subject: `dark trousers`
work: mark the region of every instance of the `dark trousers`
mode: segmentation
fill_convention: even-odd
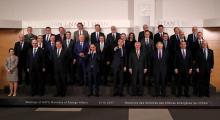
[[[76,72],[76,76],[77,80],[80,84],[81,85],[87,85],[88,83],[86,77],[87,76],[86,71],[86,66],[84,62],[80,62],[82,63],[77,63],[76,70],[77,68]]]
[[[177,96],[182,96],[183,94],[183,92],[185,96],[189,96],[189,83],[190,83],[188,71],[186,70],[180,70],[178,76],[177,74],[178,77],[176,82],[177,90]]]
[[[28,85],[30,81],[29,80],[29,75],[27,71],[25,66],[27,65],[23,64],[25,65],[21,64],[18,64],[18,83],[21,84],[24,82],[27,86]]]
[[[50,85],[55,85],[54,72],[54,67],[52,62],[48,63],[47,62],[47,66],[45,78],[46,82]]]
[[[101,84],[106,85],[108,84],[107,78],[109,74],[109,66],[108,64],[107,66],[105,61],[102,61],[100,65],[100,73],[98,77],[100,77],[98,79],[100,80]]]
[[[196,84],[198,91],[197,95],[200,97],[201,96],[209,96],[210,94],[210,86],[209,88],[210,84],[210,70],[206,70],[204,71],[200,71],[199,75],[198,73],[199,77],[197,81],[197,86]]]
[[[113,75],[113,81],[114,89],[113,92],[114,90],[114,95],[123,95],[123,83],[124,75],[123,77],[124,73],[123,68],[119,69],[112,69]]]
[[[88,79],[89,91],[92,96],[95,91],[95,95],[99,95],[99,79],[97,79],[98,75],[98,73],[91,68],[88,72]]]
[[[158,96],[166,96],[166,89],[165,84],[166,80],[165,82],[166,78],[166,72],[162,71],[157,71],[157,74],[154,74],[154,78],[155,84],[154,83],[155,90],[155,94],[153,95]]]
[[[131,85],[132,91],[132,95],[134,96],[139,95],[137,96],[142,96],[144,92],[144,75],[143,71],[139,72],[139,71],[132,73],[131,77],[132,77]]]
[[[30,80],[31,90],[31,94],[32,96],[37,95],[44,95],[45,85],[45,81],[44,81],[42,76],[43,72],[40,71],[42,70],[31,70],[30,73]]]
[[[65,96],[66,94],[66,75],[65,71],[59,70],[57,71],[55,71],[55,79],[57,94],[59,96]]]

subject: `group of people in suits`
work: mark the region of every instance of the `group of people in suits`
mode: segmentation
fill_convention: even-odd
[[[149,88],[153,86],[153,92],[149,94],[156,97],[160,96],[164,97],[167,96],[166,88],[167,84],[171,83],[172,94],[178,97],[184,96],[189,98],[189,88],[192,84],[194,95],[201,97],[204,96],[210,97],[209,91],[210,75],[213,69],[214,61],[213,51],[208,46],[207,41],[203,39],[203,33],[199,32],[197,27],[192,28],[192,33],[186,38],[183,31],[177,27],[174,28],[174,34],[169,37],[168,33],[164,32],[164,25],[158,25],[158,33],[154,34],[149,30],[148,25],[143,25],[143,30],[139,34],[137,41],[135,37],[135,34],[131,32],[127,37],[125,33],[118,33],[115,26],[111,26],[111,33],[107,34],[107,37],[101,30],[101,26],[98,24],[95,25],[95,32],[91,33],[91,37],[84,28],[82,23],[78,23],[77,26],[78,30],[74,32],[73,38],[70,31],[65,32],[65,28],[61,27],[59,29],[59,34],[55,35],[51,33],[51,27],[45,27],[45,35],[39,35],[37,36],[32,33],[32,28],[28,27],[26,35],[20,34],[19,37],[19,41],[15,43],[14,50],[16,56],[18,56],[18,80],[20,84],[23,83],[30,84],[31,88],[31,96],[39,95],[42,96],[45,94],[45,84],[47,83],[51,85],[55,84],[57,90],[55,96],[65,97],[68,84],[76,84],[88,86],[88,96],[99,96],[99,88],[100,84],[109,85],[109,81],[111,80],[113,84],[113,96],[123,96],[125,84],[127,85],[129,94],[133,96],[144,96],[144,87],[146,83]]]

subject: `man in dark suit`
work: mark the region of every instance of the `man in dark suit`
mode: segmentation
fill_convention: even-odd
[[[98,97],[99,95],[99,82],[98,75],[100,70],[99,68],[100,62],[100,58],[99,54],[96,50],[96,46],[93,44],[90,45],[90,50],[87,57],[87,67],[88,79],[89,91],[90,91],[88,95],[89,96],[90,96],[94,95]]]
[[[56,49],[55,40],[55,35],[52,34],[50,37],[50,40],[48,41],[51,41],[46,44],[47,45],[46,49],[47,47],[46,54],[46,74],[45,78],[47,83],[49,83],[49,85],[53,85],[55,84],[54,75],[54,67],[53,58],[54,50]]]
[[[66,69],[68,65],[68,63],[66,62],[68,58],[67,59],[67,54],[66,50],[62,47],[62,42],[58,40],[57,42],[56,40],[56,48],[53,53],[53,59],[54,67],[54,71],[56,87],[57,91],[55,97],[60,97],[58,96],[64,97],[66,94]]]
[[[153,33],[150,31],[149,30],[149,28],[147,24],[144,24],[143,27],[143,31],[139,32],[138,39],[138,41],[140,41],[144,39],[145,37],[145,32],[147,31],[149,31],[150,34],[150,39],[153,40]]]
[[[197,95],[200,97],[204,96],[209,97],[210,97],[210,92],[209,88],[210,90],[209,84],[210,86],[210,75],[213,70],[214,64],[214,57],[213,50],[212,50],[208,48],[208,44],[207,41],[203,41],[202,44],[202,49],[198,50],[197,54],[196,69],[196,70],[198,73],[199,78],[198,79],[196,84],[197,86],[198,91]]]
[[[59,27],[59,34],[56,35],[56,41],[62,41],[63,42],[66,38],[65,32],[65,28],[63,27]]]
[[[39,95],[42,96],[44,95],[44,82],[41,76],[42,76],[43,72],[45,72],[45,60],[44,56],[43,49],[38,47],[38,44],[36,39],[32,40],[32,49],[29,49],[27,56],[27,71],[28,71],[30,75],[31,89],[31,96]]]
[[[50,42],[50,39],[51,35],[55,35],[51,33],[51,27],[46,27],[45,29],[45,33],[47,33],[43,35],[43,40],[44,44],[46,44]]]
[[[101,28],[99,24],[96,24],[95,27],[95,33],[94,31],[91,35],[91,42],[92,44],[96,44],[99,43],[99,36],[105,36],[104,33],[101,32]]]
[[[18,56],[18,80],[19,84],[23,84],[21,83],[24,82],[27,84],[29,83],[28,72],[27,74],[26,67],[26,58],[28,51],[29,47],[29,43],[25,42],[24,40],[24,36],[23,34],[19,34],[19,41],[15,43],[14,47],[15,55]]]
[[[174,64],[174,70],[175,74],[179,77],[177,78],[175,83],[176,83],[177,90],[176,95],[177,97],[181,97],[184,93],[184,96],[186,97],[189,97],[189,86],[190,84],[189,75],[192,74],[192,58],[191,51],[188,49],[187,48],[186,42],[184,41],[183,40],[180,44],[180,48],[176,53]],[[184,92],[183,94],[183,90]]]
[[[110,51],[108,46],[107,45],[105,41],[105,37],[104,36],[100,36],[99,39],[99,43],[96,44],[97,52],[99,53],[100,57],[100,72],[99,77],[100,81],[103,85],[107,85],[107,78],[110,70],[110,66],[109,51]]]
[[[33,39],[37,39],[37,36],[32,33],[33,29],[32,31],[32,27],[28,27],[27,29],[27,33],[28,34],[24,35],[24,41],[30,44],[29,45],[31,48],[32,46],[32,41]]]
[[[177,95],[176,93],[177,89],[176,91],[177,85],[176,87],[177,83],[175,82],[177,82],[179,78],[176,73],[175,75],[173,69],[174,69],[174,65],[173,62],[174,64],[174,59],[172,59],[172,56],[176,56],[176,52],[179,51],[180,45],[180,28],[178,27],[174,27],[174,33],[175,34],[171,35],[170,40],[170,57],[169,55],[170,59],[169,62],[170,68],[172,72],[172,74],[174,77],[175,78],[170,81],[171,83],[171,91],[172,95]]]
[[[79,41],[76,42],[74,49],[74,54],[75,56],[74,63],[76,63],[76,77],[77,81],[81,82],[80,83],[80,85],[82,85],[87,84],[86,77],[86,57],[88,53],[89,49],[89,43],[85,41],[85,39],[84,35],[80,35],[79,37]]]
[[[74,41],[77,41],[75,42],[79,41],[79,37],[80,35],[84,35],[85,39],[86,40],[84,41],[89,43],[90,42],[89,37],[89,35],[88,30],[87,32],[84,28],[84,25],[80,22],[76,24],[78,25],[77,26],[78,30],[74,32]]]
[[[110,62],[112,62],[113,57],[114,53],[114,49],[117,45],[118,43],[118,39],[120,39],[120,33],[118,33],[116,27],[115,26],[111,26],[111,34],[110,32],[107,36],[106,42],[109,47],[110,51],[109,56],[110,54],[109,58],[110,56]]]
[[[132,95],[134,96],[138,95],[139,96],[143,96],[144,90],[144,75],[147,71],[147,64],[148,64],[144,53],[143,50],[139,49],[141,48],[141,44],[140,42],[136,42],[135,45],[135,50],[130,53],[129,58],[129,73],[131,74],[132,82],[131,81]]]
[[[155,97],[160,96],[165,97],[166,95],[165,78],[166,80],[167,71],[168,57],[167,50],[166,52],[163,48],[163,44],[162,42],[158,42],[156,45],[156,49],[153,54],[153,71],[155,86],[154,85],[155,89],[155,95],[154,95]]]
[[[169,38],[169,35],[166,33],[164,33],[163,35],[163,39],[162,43],[163,41],[164,50],[165,50],[168,55],[169,53],[168,64],[167,71],[166,80],[166,84],[170,83],[171,82],[173,77],[172,78],[173,72],[173,61],[174,61],[172,56],[170,55],[172,55],[171,48],[171,42]],[[174,54],[173,54],[174,56],[176,55]]]
[[[158,34],[157,32],[154,36],[154,44],[156,45],[157,42],[161,41],[162,43],[163,39],[163,34],[165,33],[164,30],[164,26],[162,25],[158,25]]]
[[[147,31],[145,33],[145,39],[144,37],[141,41],[141,46],[144,52],[146,59],[148,62],[148,72],[146,73],[144,82],[146,81],[148,88],[148,93],[151,94],[152,79],[153,77],[153,70],[152,61],[153,63],[152,58],[151,60],[154,50],[155,46],[153,40],[154,39],[150,39],[150,33],[151,32]]]
[[[113,74],[113,78],[114,90],[113,90],[114,92],[114,96],[120,95],[118,96],[123,96],[123,86],[124,72],[126,72],[127,59],[127,55],[126,50],[123,46],[124,41],[121,39],[119,39],[118,42],[118,47],[117,45],[114,49],[114,55],[113,60],[111,66]]]
[[[194,60],[195,60],[196,52],[197,52],[196,48],[197,38],[198,29],[195,25],[193,28],[192,26],[192,33],[188,35],[187,40],[188,47],[191,51],[193,59]]]
[[[67,70],[67,83],[69,84],[73,84],[74,82],[74,77],[75,79],[74,74],[75,76],[74,71],[74,67],[75,67],[73,63],[73,60],[75,55],[74,54],[74,50],[73,52],[74,48],[75,42],[72,38],[71,40],[71,33],[72,32],[68,31],[66,33],[66,38],[63,42],[63,48],[66,49],[68,58],[66,62],[68,63]]]
[[[197,60],[196,59],[198,51],[200,51],[202,48],[202,42],[204,41],[203,37],[203,33],[201,32],[197,32],[197,38],[195,42],[194,51],[190,51],[194,54],[195,54],[193,57],[194,62],[193,65],[194,65],[193,68],[194,68],[193,70],[192,79],[193,89],[193,93],[195,96],[198,95],[198,91],[197,84],[198,83],[200,79],[198,78],[200,77],[198,73],[197,71],[196,73],[196,66],[197,62],[196,64]]]
[[[180,28],[178,27],[174,27],[174,33],[175,34],[171,35],[170,39],[171,45],[171,51],[172,53],[171,54],[175,55],[177,50],[179,49],[180,41],[180,34],[179,36],[180,32]]]

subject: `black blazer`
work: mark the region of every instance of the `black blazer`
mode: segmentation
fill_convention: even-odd
[[[67,68],[67,64],[68,66],[67,61],[68,58],[66,49],[62,48],[59,58],[57,54],[57,49],[55,49],[53,53],[53,57],[54,69],[55,73],[58,72],[60,72],[65,73]]]
[[[19,63],[27,63],[25,62],[26,60],[27,55],[29,48],[29,43],[25,42],[23,43],[23,47],[21,50],[21,45],[19,41],[15,43],[14,48],[15,55],[18,56],[19,60]]]
[[[127,66],[127,53],[125,48],[121,48],[123,49],[123,56],[121,56],[121,52],[120,49],[117,49],[114,51],[114,55],[113,60],[111,66],[112,68],[117,70],[120,69],[118,70],[124,69],[122,68]]]
[[[130,53],[129,58],[129,69],[132,69],[132,72],[135,73],[139,71],[139,72],[143,72],[144,74],[144,69],[147,69],[147,66],[148,64],[144,53],[142,49],[140,52],[139,60],[138,57],[135,50],[134,50]]]
[[[96,45],[97,49],[98,54],[99,52],[100,57],[100,61],[106,63],[108,61],[110,61],[109,55],[110,51],[109,48],[106,43],[104,43],[104,47],[102,51],[101,51],[100,47],[100,43],[97,43]]]
[[[141,31],[140,33],[139,31],[138,40],[139,41],[140,41],[145,38],[145,31]],[[154,40],[153,39],[153,37],[154,37],[152,32],[150,31],[149,30],[150,34],[150,39]]]
[[[67,41],[66,38],[63,42],[63,48],[66,49],[68,56],[69,60],[71,60],[75,57],[74,52],[75,41],[72,39],[70,39],[69,47],[67,47]]]
[[[213,50],[209,49],[208,50],[208,54],[207,61],[204,54],[203,49],[201,49],[197,52],[196,67],[197,69],[198,67],[200,72],[204,72],[206,70],[211,71],[209,70],[213,69],[214,63],[214,57]]]
[[[44,33],[43,38],[44,43],[47,43],[46,38],[46,33],[45,35]],[[49,36],[53,35],[55,34],[52,34]],[[50,42],[50,37],[49,40]]]
[[[56,36],[55,34],[55,40],[58,41],[58,40],[64,42],[62,41],[66,39],[66,34],[64,34],[63,40],[60,35],[61,34],[57,34]]]
[[[42,48],[38,48],[36,54],[35,52],[35,56],[33,56],[33,48],[31,49],[29,49],[27,57],[27,69],[28,67],[30,71],[39,72],[41,71],[42,73],[42,69],[45,68],[45,61],[44,52]]]
[[[163,39],[164,38],[160,37],[160,34],[158,33],[157,32],[154,36],[154,44],[156,45],[157,42],[161,41],[162,43]],[[163,34],[165,33],[164,31]]]
[[[160,61],[158,58],[158,50],[155,50],[153,53],[153,61],[152,59],[153,65],[152,63],[153,67],[153,71],[154,75],[158,75],[160,73],[157,71],[160,71],[164,74],[166,74],[167,70],[168,60],[169,57],[167,51],[163,50],[163,51],[162,55],[163,53],[162,58]]]
[[[91,72],[94,72],[98,73],[99,72],[100,62],[100,57],[99,53],[94,53],[93,57],[92,58],[92,54],[88,54],[87,59],[87,71],[89,72],[93,71]]]
[[[98,43],[99,42],[99,38],[97,41],[96,36],[96,32],[92,32],[94,33],[91,33],[91,43],[94,44]],[[99,31],[99,36],[105,36],[104,33],[100,32]]]
[[[191,51],[188,49],[186,49],[186,53],[185,60],[183,55],[181,49],[179,49],[176,53],[175,59],[174,62],[174,69],[177,69],[181,71],[183,70],[183,71],[187,70],[192,69],[192,58]]]
[[[108,46],[110,46],[113,50],[115,46],[117,46],[118,39],[120,39],[120,33],[116,32],[116,38],[114,41],[112,34],[113,33],[109,33],[107,36],[106,43],[107,41]]]

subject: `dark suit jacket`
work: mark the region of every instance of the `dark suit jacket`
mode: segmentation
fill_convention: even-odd
[[[55,73],[58,72],[60,72],[65,73],[67,69],[68,64],[67,61],[68,57],[66,49],[62,48],[59,58],[57,54],[57,50],[56,48],[53,52],[53,57],[54,69]]]
[[[160,37],[160,34],[158,33],[157,32],[154,36],[154,44],[156,45],[157,42],[161,41],[162,43],[163,39],[164,38]],[[164,31],[163,34],[165,33]]]
[[[91,72],[92,69],[92,72],[98,73],[99,72],[100,62],[100,57],[99,53],[94,53],[94,55],[92,58],[92,54],[88,54],[87,59],[87,71],[90,72]]]
[[[187,38],[187,43],[188,47],[191,51],[193,59],[194,61],[196,58],[195,59],[196,53],[198,50],[196,50],[196,44],[198,43],[197,38],[192,34],[194,33],[190,34],[189,34]]]
[[[55,40],[58,41],[58,40],[64,42],[62,41],[66,39],[66,34],[64,34],[63,40],[62,37],[61,38],[60,34],[57,34],[55,37]]]
[[[112,61],[114,54],[114,49],[113,51],[114,47],[116,47],[118,45],[117,41],[118,43],[118,39],[120,39],[120,33],[116,33],[116,38],[114,41],[112,34],[113,33],[109,33],[107,36],[106,42],[109,47],[110,51],[110,56],[109,56],[111,61]]]
[[[45,35],[44,33],[43,38],[44,43],[49,42],[47,41],[46,40],[46,33]],[[55,34],[52,34],[49,36],[53,35]],[[50,42],[50,37],[49,40]]]
[[[96,45],[97,49],[97,53],[98,52],[100,56],[100,60],[101,62],[106,64],[107,61],[110,61],[109,55],[110,51],[109,48],[106,43],[104,43],[104,47],[102,51],[101,51],[100,47],[100,43],[97,43]]]
[[[148,64],[144,53],[142,49],[140,52],[139,60],[138,58],[135,50],[134,50],[130,53],[129,58],[129,69],[132,69],[132,73],[135,74],[137,74],[138,71],[144,74],[144,69],[147,69],[147,66]]]
[[[178,50],[180,46],[178,45],[180,45],[180,41],[179,37],[178,37],[174,34],[170,37],[171,47],[172,54],[175,54],[177,50]]]
[[[70,60],[70,61],[75,57],[74,53],[74,49],[75,41],[72,39],[71,38],[68,48],[67,45],[67,41],[66,38],[63,42],[63,48],[66,49],[68,56],[68,60]]]
[[[81,52],[85,54],[83,55],[87,56],[89,49],[89,43],[88,42],[84,42],[83,48],[81,48],[80,43],[81,42],[77,41],[74,47],[74,53],[75,57],[73,58],[76,58],[77,61],[76,62],[82,63],[80,62],[85,62],[85,57],[84,58],[79,56],[79,55]]]
[[[116,33],[116,38],[114,41],[112,34],[113,33],[109,33],[107,36],[107,37],[106,41],[109,46],[110,46],[113,50],[115,46],[117,46],[118,39],[120,39],[120,33]]]
[[[98,38],[97,40],[96,36],[97,38],[96,33],[97,32],[93,32],[91,35],[91,39],[90,37],[91,41],[92,42],[90,43],[95,44],[99,42],[99,37]],[[99,36],[103,36],[105,36],[104,33],[100,32],[99,31]]]
[[[201,50],[198,50],[197,55],[196,64],[196,68],[199,68],[199,71],[202,73],[207,70],[207,71],[211,71],[209,70],[213,69],[214,63],[214,57],[213,50],[209,49],[208,50],[208,56],[206,61],[205,56],[203,52],[203,49],[199,49]]]
[[[176,53],[175,59],[174,62],[174,69],[178,69],[180,71],[185,71],[191,69],[192,69],[192,58],[191,51],[188,49],[186,49],[186,55],[184,60],[184,57],[180,48]]]
[[[27,57],[27,69],[28,67],[31,73],[31,71],[38,72],[42,72],[42,69],[45,68],[45,63],[44,52],[42,48],[38,48],[37,52],[36,53],[34,57],[33,54],[33,49],[29,49]]]
[[[26,42],[23,43],[23,47],[21,50],[21,45],[19,41],[15,43],[14,48],[15,55],[18,56],[19,60],[18,66],[19,65],[26,65],[26,59],[29,48],[29,44]]]
[[[138,40],[139,41],[140,41],[144,39],[145,37],[145,31],[141,31],[140,33],[139,31]],[[154,37],[152,32],[150,31],[149,30],[150,34],[150,39],[154,40],[153,39],[153,37]]]
[[[168,54],[164,49],[163,52],[162,58],[160,61],[158,58],[158,52],[156,49],[153,53],[153,74],[157,76],[159,76],[159,71],[160,71],[164,74],[168,73],[167,72],[168,58],[169,58]]]
[[[127,66],[127,53],[125,48],[121,48],[123,49],[123,56],[121,56],[121,52],[120,49],[116,49],[118,50],[114,51],[114,55],[113,60],[111,66],[114,70],[119,70],[124,69],[122,68]]]

